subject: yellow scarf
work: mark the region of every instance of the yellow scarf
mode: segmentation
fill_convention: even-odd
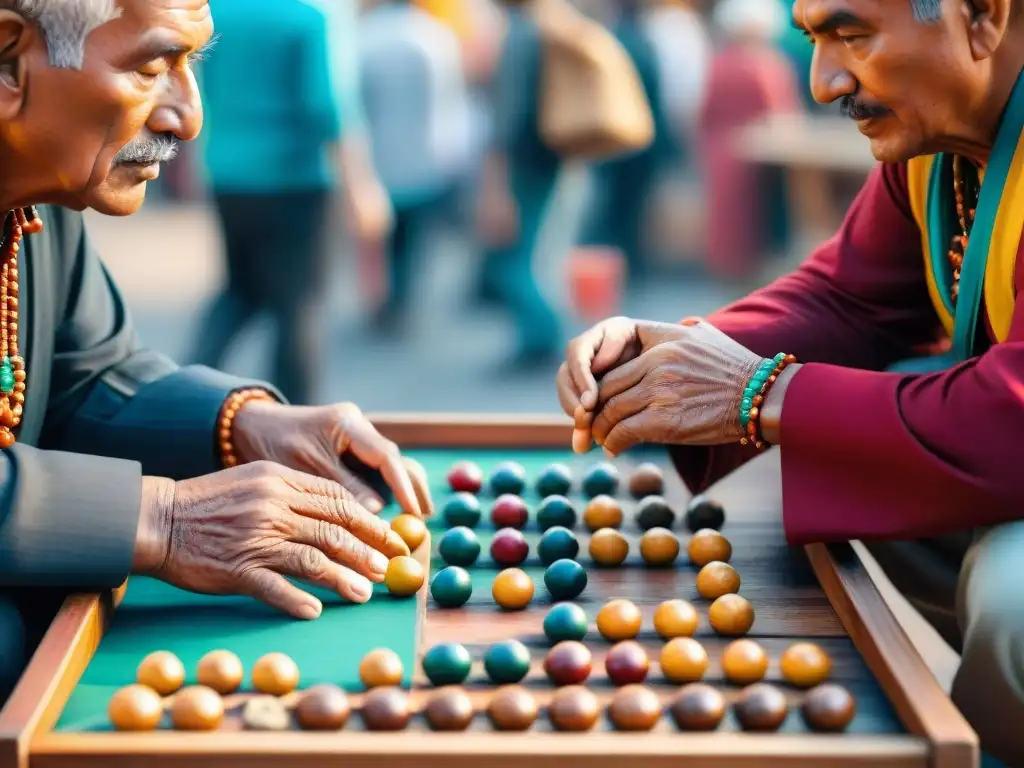
[[[1014,275],[1024,224],[1024,133],[1017,146],[1001,196],[992,232],[983,286],[984,305],[989,325],[999,342],[1005,341],[1009,333],[1016,299]],[[916,157],[908,162],[908,184],[911,207],[921,235],[928,287],[932,302],[946,332],[952,336],[954,327],[954,315],[949,299],[940,288],[931,251],[930,231],[935,231],[934,223],[928,219],[928,196],[933,169],[937,156]],[[953,195],[952,184],[948,194]]]

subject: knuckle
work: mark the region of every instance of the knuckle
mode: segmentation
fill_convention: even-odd
[[[346,491],[343,495],[334,500],[332,504],[334,515],[336,519],[336,524],[346,528],[350,528],[355,520],[357,515],[354,498]]]
[[[314,531],[314,542],[317,547],[323,551],[330,552],[334,552],[341,548],[343,540],[342,530],[334,525],[325,521],[317,520]]]
[[[323,573],[326,559],[324,555],[317,549],[310,547],[302,547],[295,556],[297,561],[295,565],[300,573],[306,574],[310,576],[317,576]]]
[[[621,394],[614,396],[607,401],[603,407],[601,412],[601,416],[605,422],[616,419],[622,410],[623,398]]]
[[[264,459],[260,459],[248,465],[252,476],[256,478],[272,478],[278,476],[278,465],[271,461]]]
[[[349,402],[335,404],[334,409],[335,415],[341,420],[355,420],[363,416],[361,409],[355,403]]]
[[[366,532],[359,534],[370,544],[376,546],[386,544],[390,528],[389,524],[378,517],[365,513],[362,529]]]
[[[250,487],[257,498],[269,500],[275,498],[280,494],[281,490],[280,478],[272,475],[259,475],[251,481]]]
[[[231,576],[232,581],[238,585],[240,592],[254,596],[261,595],[266,592],[266,579],[263,572],[259,568],[245,567],[233,569]]]
[[[346,536],[339,544],[338,550],[343,560],[350,563],[366,561],[368,558],[369,549],[353,536]]]

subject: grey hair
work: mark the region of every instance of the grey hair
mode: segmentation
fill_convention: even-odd
[[[86,39],[92,31],[118,16],[120,12],[114,0],[0,0],[0,9],[12,10],[38,25],[42,30],[47,46],[50,64],[56,68],[81,69],[84,63]]]
[[[923,22],[933,22],[939,20],[942,15],[942,0],[911,0],[912,8],[916,19]]]

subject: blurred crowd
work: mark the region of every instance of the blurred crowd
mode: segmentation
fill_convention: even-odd
[[[172,164],[161,186],[164,200],[210,200],[222,232],[227,272],[223,288],[210,304],[192,355],[194,361],[219,366],[234,339],[256,315],[271,315],[277,330],[272,379],[293,402],[314,401],[325,337],[322,309],[340,220],[370,308],[367,333],[401,334],[433,249],[458,239],[472,256],[474,300],[505,312],[519,339],[507,365],[519,369],[550,365],[562,355],[567,332],[565,309],[554,305],[535,274],[540,259],[563,258],[572,296],[598,313],[637,281],[659,279],[745,281],[758,272],[765,254],[784,250],[788,236],[784,179],[744,160],[736,153],[735,130],[765,117],[814,109],[807,87],[812,47],[789,23],[791,0],[574,0],[575,9],[608,32],[634,65],[654,122],[653,139],[640,151],[593,161],[560,155],[547,145],[537,128],[545,66],[535,7],[550,0],[324,0],[211,0],[219,38],[197,69],[207,111],[203,137]],[[570,231],[568,254],[546,252],[541,236],[551,217],[564,215],[551,201],[569,172],[586,179],[586,200],[578,221],[558,223]]]

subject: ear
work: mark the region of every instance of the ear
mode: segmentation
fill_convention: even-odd
[[[976,60],[983,60],[991,57],[1003,42],[1007,33],[1012,13],[1014,0],[969,0],[964,4],[971,15],[967,20],[969,25],[968,32],[971,49]]]
[[[25,56],[34,39],[35,31],[22,16],[11,11],[0,10],[0,121],[13,120],[21,110],[24,102]]]

